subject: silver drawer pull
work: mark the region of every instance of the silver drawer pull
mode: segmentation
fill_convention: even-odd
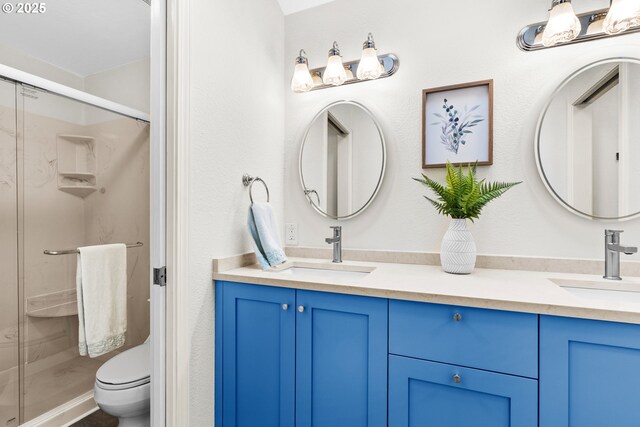
[[[460,313],[456,313],[453,315],[453,319],[456,321],[461,321],[462,319],[462,315]]]
[[[300,313],[304,312],[305,309],[304,306],[300,305],[298,308],[298,310]]]
[[[454,373],[453,378],[454,383],[459,384],[461,382],[461,378],[459,374],[455,374]]]
[[[289,305],[285,303],[286,304],[282,304],[282,308],[284,311],[288,310],[289,306]]]

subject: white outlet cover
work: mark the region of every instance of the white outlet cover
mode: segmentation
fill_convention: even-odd
[[[298,224],[294,223],[287,223],[285,226],[285,241],[287,245],[297,245],[298,243]]]

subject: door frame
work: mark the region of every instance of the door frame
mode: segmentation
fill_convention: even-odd
[[[166,1],[166,16],[152,14],[152,19],[157,21],[166,18],[166,84],[164,88],[166,92],[166,263],[167,270],[166,281],[166,359],[165,363],[166,381],[166,427],[176,427],[189,425],[189,363],[191,350],[189,328],[188,253],[188,237],[189,225],[188,221],[189,135],[189,97],[190,83],[189,72],[189,0],[159,0],[158,3]],[[162,90],[163,79],[154,80],[152,71],[152,79],[155,83],[154,88]]]

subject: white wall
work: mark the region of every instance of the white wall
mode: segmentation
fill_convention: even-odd
[[[371,109],[380,121],[388,143],[388,170],[379,196],[364,214],[343,223],[345,247],[350,248],[419,251],[437,251],[449,220],[437,215],[422,197],[426,190],[410,179],[421,174],[421,89],[493,78],[495,83],[494,166],[480,169],[479,175],[491,180],[525,181],[488,207],[473,227],[479,253],[559,257],[602,258],[602,230],[607,226],[625,228],[624,242],[640,244],[640,221],[612,224],[585,220],[571,214],[555,202],[543,186],[535,165],[533,147],[536,123],[546,100],[564,78],[582,66],[605,57],[639,55],[640,41],[638,34],[536,52],[522,52],[516,47],[515,38],[522,26],[547,19],[548,0],[519,2],[462,0],[453,2],[337,0],[331,3],[286,17],[285,80],[290,79],[293,60],[301,47],[309,54],[312,69],[325,64],[327,51],[334,39],[339,42],[345,60],[358,59],[362,43],[369,31],[373,33],[381,53],[392,52],[399,56],[401,65],[397,74],[388,79],[301,94],[286,91],[286,127],[285,190],[287,195],[285,222],[299,223],[299,244],[306,246],[322,246],[332,222],[321,217],[308,206],[299,185],[297,162],[300,141],[306,126],[317,111],[331,102],[342,99],[359,101]],[[586,0],[575,6],[579,12],[602,8],[602,1]],[[443,170],[429,170],[428,175],[443,178]]]
[[[150,109],[150,60],[148,58],[120,66],[84,77],[84,90],[97,96],[125,105],[143,112],[149,113]]]
[[[0,63],[4,65],[30,73],[56,82],[82,91],[84,87],[83,77],[79,75],[55,66],[18,50],[2,44],[0,44]]]
[[[212,258],[243,253],[251,250],[245,226],[249,199],[248,193],[241,181],[244,172],[262,177],[269,186],[277,218],[283,219],[284,71],[284,19],[276,0],[247,0],[243,1],[213,0],[193,0],[190,4],[190,46],[191,68],[190,111],[191,122],[190,149],[189,230],[191,336],[190,383],[190,426],[213,426],[214,386],[214,290],[212,284]],[[263,198],[257,185],[254,198]]]

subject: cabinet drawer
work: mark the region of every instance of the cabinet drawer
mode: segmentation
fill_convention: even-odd
[[[395,356],[389,356],[389,426],[400,427],[538,427],[538,384],[536,380],[474,369]]]
[[[534,378],[538,378],[538,315],[443,305],[391,300],[389,306],[389,341],[390,353],[417,358]]]

